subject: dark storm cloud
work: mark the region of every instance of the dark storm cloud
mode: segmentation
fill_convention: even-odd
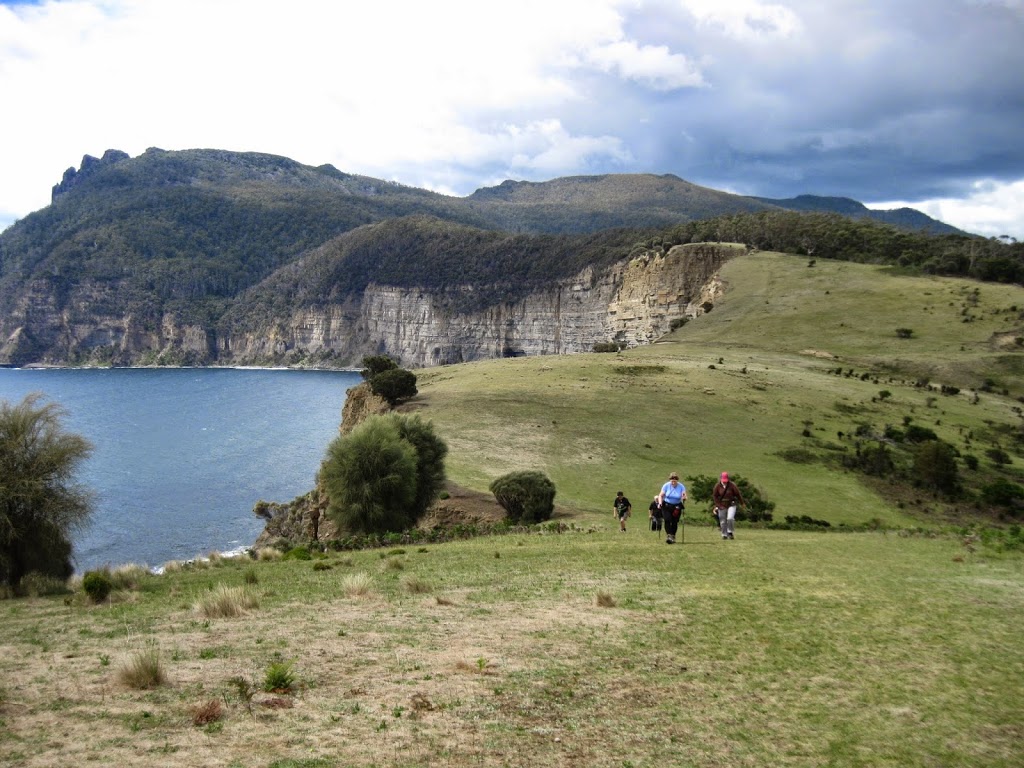
[[[1018,3],[918,1],[742,4],[702,17],[679,6],[642,7],[643,16],[626,20],[626,28],[649,44],[668,43],[672,50],[700,63],[706,87],[677,89],[668,94],[631,100],[616,83],[604,107],[572,121],[581,130],[606,132],[614,124],[640,165],[746,193],[782,197],[803,193],[840,194],[864,200],[921,199],[964,194],[979,177],[1011,182],[1024,176],[1024,11]],[[743,9],[776,9],[793,23],[788,29],[751,14],[744,18]]]

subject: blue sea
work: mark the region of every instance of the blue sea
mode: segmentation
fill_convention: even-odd
[[[95,448],[76,479],[96,492],[96,506],[90,527],[73,537],[76,573],[107,564],[139,563],[155,569],[170,560],[185,560],[215,552],[232,552],[252,545],[264,524],[251,513],[258,500],[286,502],[314,488],[314,478],[327,447],[338,434],[346,390],[362,380],[357,372],[248,369],[0,369],[0,399],[16,404],[28,393],[39,392],[65,409],[64,428],[87,438]]]

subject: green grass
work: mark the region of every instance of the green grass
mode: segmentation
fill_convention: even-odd
[[[44,766],[55,760],[147,765],[230,764],[268,766],[277,761],[318,760],[337,765],[564,765],[572,761],[594,766],[859,765],[884,766],[1019,765],[1020,722],[1024,716],[1024,656],[1017,623],[1024,605],[1024,559],[971,546],[952,536],[738,530],[736,542],[722,542],[710,526],[687,526],[683,546],[667,547],[650,531],[617,532],[609,515],[605,525],[562,533],[521,534],[436,545],[398,574],[388,575],[377,552],[346,553],[356,573],[377,572],[372,596],[347,594],[339,571],[317,572],[298,560],[248,564],[272,590],[261,596],[261,610],[244,620],[195,621],[181,597],[205,590],[211,573],[194,569],[142,579],[135,600],[97,606],[50,597],[0,603],[0,673],[4,682],[0,763]],[[130,688],[95,660],[111,646],[119,662],[135,648],[159,648],[168,683],[149,691]],[[284,658],[302,672],[303,684],[289,709],[262,704],[289,694],[256,692],[243,700],[234,681],[261,679]],[[215,698],[225,703],[220,726],[195,739],[194,707]],[[77,629],[118,623],[131,631],[115,641]],[[429,596],[409,592],[410,571],[433,586]],[[217,568],[218,579],[242,578],[243,568]],[[52,638],[49,651],[31,641],[39,631]]]
[[[672,469],[687,477],[733,471],[753,481],[777,506],[776,517],[807,515],[836,523],[859,524],[877,518],[891,526],[926,525],[945,520],[934,512],[943,506],[924,489],[900,507],[860,476],[818,463],[797,466],[779,455],[800,447],[825,456],[853,448],[847,436],[863,421],[881,429],[909,417],[966,453],[978,454],[1020,430],[1019,400],[1024,393],[1024,349],[1008,340],[1021,335],[1024,296],[1019,288],[951,279],[899,277],[880,267],[819,260],[809,268],[806,259],[762,253],[732,260],[720,272],[728,290],[713,309],[655,344],[622,353],[522,358],[424,370],[418,373],[424,414],[450,444],[449,474],[458,481],[483,491],[494,477],[510,469],[542,469],[557,483],[558,502],[595,515],[609,509],[616,490],[624,490],[636,506],[656,493]],[[962,388],[957,396],[942,395],[914,385],[921,379]],[[1015,482],[1024,482],[1024,464],[1017,454],[1007,474]],[[996,382],[996,391],[974,393],[988,378]],[[913,338],[898,339],[896,328],[913,328]],[[893,394],[883,401],[877,398],[883,388]],[[964,305],[973,321],[961,322]],[[991,425],[1006,427],[1000,436]],[[837,368],[854,376],[833,374]]]
[[[1024,608],[1024,555],[1000,549],[992,529],[967,537],[942,526],[944,504],[923,487],[896,498],[860,475],[782,456],[840,453],[857,424],[902,425],[905,416],[983,462],[979,473],[1022,481],[1019,430],[1020,351],[1005,345],[1022,321],[1009,318],[1020,288],[894,276],[875,267],[760,254],[731,261],[721,273],[729,288],[714,309],[655,345],[625,353],[494,361],[418,372],[421,395],[413,403],[449,444],[448,474],[459,483],[484,490],[493,478],[515,469],[543,469],[555,481],[567,528],[435,544],[428,549],[348,552],[311,563],[277,558],[178,567],[161,576],[137,572],[99,605],[77,594],[0,601],[0,765],[415,766],[808,766],[1020,766],[1024,733],[1024,648],[1018,636]],[[689,505],[682,544],[670,548],[642,525],[646,503],[673,469],[685,478],[724,470],[743,475],[776,502],[776,519],[795,514],[855,525],[876,518],[906,531],[824,533],[737,528],[737,540],[724,543],[697,504]],[[260,607],[237,619],[201,614],[194,609],[216,590],[251,594]],[[165,684],[140,690],[118,679],[118,670],[144,652],[159,658]],[[283,660],[302,677],[291,693],[262,691],[259,682]],[[611,498],[622,488],[640,513],[623,536],[611,516]],[[920,376],[965,389],[956,396],[936,395],[913,385]],[[223,701],[219,719],[197,730],[197,705]],[[984,451],[999,443],[1011,454],[1009,467],[992,467]],[[955,319],[977,286],[971,323]],[[911,339],[897,339],[899,326],[914,329]]]

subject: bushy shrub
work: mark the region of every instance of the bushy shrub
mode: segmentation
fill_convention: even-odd
[[[981,491],[981,499],[987,504],[1013,510],[1015,514],[1024,511],[1024,487],[1003,478],[999,478],[991,483],[985,485]]]
[[[39,404],[41,394],[30,394],[16,406],[0,399],[0,549],[0,581],[14,589],[25,575],[34,571],[63,581],[71,576],[72,533],[87,522],[92,513],[93,494],[75,482],[75,476],[92,451],[90,443],[82,437],[65,431],[62,424],[65,412],[58,404]]]
[[[509,473],[494,480],[489,487],[499,504],[506,511],[509,521],[515,524],[534,524],[550,519],[554,509],[553,503],[556,493],[555,485],[545,474],[539,471],[528,470]]]
[[[907,442],[916,443],[920,443],[928,441],[934,441],[939,438],[934,431],[928,428],[912,424],[907,426],[905,433],[905,438]]]
[[[289,693],[293,690],[296,683],[295,675],[293,669],[293,662],[279,661],[275,661],[270,664],[265,673],[263,688],[266,692]]]
[[[282,560],[298,560],[307,561],[312,559],[312,556],[308,548],[304,546],[299,546],[288,550],[283,556]]]
[[[99,603],[107,599],[113,589],[113,583],[109,576],[103,571],[89,571],[84,576],[82,582],[83,589],[92,602]]]
[[[619,351],[619,345],[614,342],[598,342],[593,344],[592,350],[596,353],[614,353]]]
[[[950,445],[938,440],[923,442],[915,449],[913,457],[913,467],[915,482],[925,487],[932,488],[947,496],[955,496],[960,488],[959,472],[955,457],[955,451]]]
[[[436,434],[431,424],[414,415],[387,414],[369,418],[350,433],[332,442],[321,470],[321,478],[330,500],[327,513],[343,529],[353,533],[393,533],[414,527],[440,493],[445,481],[444,461],[448,450],[447,445]]]
[[[370,380],[375,376],[386,371],[397,369],[398,365],[393,359],[386,355],[373,355],[371,356],[365,356],[362,361],[363,367],[361,374],[364,380]]]
[[[372,392],[385,400],[393,406],[416,395],[418,391],[416,385],[416,375],[407,369],[396,368],[392,370],[383,371],[369,379],[369,384]]]

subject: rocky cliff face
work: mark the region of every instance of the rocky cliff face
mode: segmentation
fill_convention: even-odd
[[[647,252],[619,262],[599,273],[591,268],[518,301],[503,303],[475,313],[453,312],[454,298],[470,288],[455,287],[440,295],[419,290],[371,284],[361,297],[321,308],[298,309],[288,320],[238,334],[218,336],[213,329],[181,321],[176,315],[143,311],[123,316],[106,311],[112,289],[81,282],[60,302],[47,284],[25,294],[8,318],[0,348],[0,363],[22,365],[28,362],[130,364],[297,364],[319,361],[336,364],[357,364],[365,354],[388,353],[406,367],[422,367],[491,358],[591,351],[595,343],[614,342],[628,346],[647,345],[670,330],[674,320],[698,315],[712,307],[720,290],[716,274],[724,262],[743,251],[739,246],[688,243],[665,252]]]
[[[455,289],[447,296],[417,290],[374,285],[365,290],[361,302],[296,313],[289,323],[221,340],[220,357],[242,361],[279,358],[299,349],[307,354],[344,353],[358,361],[364,354],[387,353],[408,367],[423,367],[499,357],[589,352],[596,343],[613,341],[630,347],[650,343],[669,331],[675,319],[695,316],[712,307],[720,289],[716,274],[723,263],[742,250],[714,244],[691,244],[673,247],[667,254],[652,252],[621,261],[600,274],[588,269],[545,290],[533,293],[520,301],[497,305],[477,313],[457,313],[450,310]]]

